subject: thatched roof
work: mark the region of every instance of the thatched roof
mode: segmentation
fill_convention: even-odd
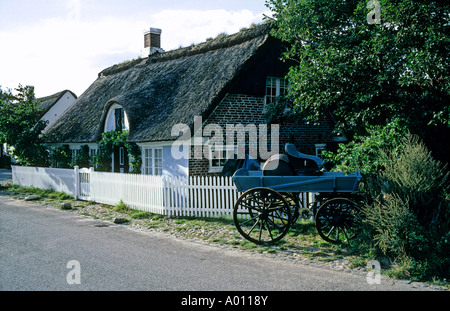
[[[76,94],[69,90],[65,90],[60,92],[59,92],[49,96],[38,98],[36,100],[37,104],[37,108],[42,109],[41,114],[41,116],[45,115],[61,98],[62,96],[68,92],[72,94],[75,99],[77,98]]]
[[[73,106],[47,130],[50,142],[80,143],[100,141],[107,113],[112,104],[116,103],[124,107],[130,124],[129,140],[136,142],[163,141],[172,140],[171,131],[173,125],[180,123],[192,125],[195,116],[207,116],[226,94],[229,87],[241,71],[245,69],[262,46],[268,41],[270,25],[260,25],[229,36],[224,36],[196,45],[116,65],[102,71],[96,81],[81,95]]]

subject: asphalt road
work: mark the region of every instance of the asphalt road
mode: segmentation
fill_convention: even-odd
[[[369,284],[364,276],[318,268],[302,264],[286,262],[258,255],[181,240],[161,234],[140,231],[30,203],[0,196],[0,291],[205,291],[396,291],[426,290],[426,288],[416,288],[408,284],[382,280],[380,284]]]

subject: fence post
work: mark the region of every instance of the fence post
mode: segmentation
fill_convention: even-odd
[[[93,173],[95,172],[95,168],[94,167],[90,167],[89,182],[89,193],[90,199],[91,201],[95,201],[95,187],[93,182],[92,181]]]
[[[160,177],[162,177],[163,193],[163,201],[164,215],[170,218],[172,216],[170,212],[169,205],[170,207],[170,195],[169,193],[167,176],[164,175]]]
[[[74,168],[75,180],[75,192],[74,197],[75,195],[75,200],[78,200],[80,193],[79,173],[79,166],[75,166]]]

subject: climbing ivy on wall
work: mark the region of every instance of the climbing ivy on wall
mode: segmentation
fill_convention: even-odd
[[[112,155],[115,147],[125,147],[127,151],[130,158],[130,173],[135,174],[140,174],[141,171],[142,159],[140,147],[134,142],[128,142],[127,138],[128,136],[128,131],[111,131],[102,134],[102,140],[98,144],[98,148],[96,156],[94,158],[94,162],[95,166],[98,171],[111,172]]]

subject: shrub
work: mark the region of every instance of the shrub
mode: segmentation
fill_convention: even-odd
[[[73,168],[72,163],[72,153],[70,149],[69,145],[64,145],[61,147],[49,147],[49,155],[50,153],[49,159],[52,166],[52,167],[59,168]]]
[[[370,239],[374,247],[380,252],[404,264],[413,278],[422,279],[435,274],[448,278],[450,269],[450,260],[448,256],[450,249],[449,218],[450,202],[448,194],[450,189],[446,167],[432,158],[431,154],[424,145],[415,137],[408,134],[403,143],[400,153],[384,152],[380,155],[385,166],[383,172],[371,179],[366,186],[374,202],[362,208],[363,216],[363,233],[362,238]]]
[[[79,166],[81,168],[88,168],[92,166],[90,153],[90,149],[88,145],[82,145],[75,157],[73,158],[71,163],[71,167]]]
[[[390,152],[383,153],[385,168],[382,173],[373,180],[373,185],[370,185],[372,196],[376,198],[388,194],[395,194],[408,201],[409,207],[423,226],[434,226],[449,220],[444,217],[448,207],[448,194],[450,189],[449,184],[447,168],[438,161],[434,160],[430,152],[423,143],[419,141],[417,137],[409,135],[404,139],[402,152],[397,155]]]

